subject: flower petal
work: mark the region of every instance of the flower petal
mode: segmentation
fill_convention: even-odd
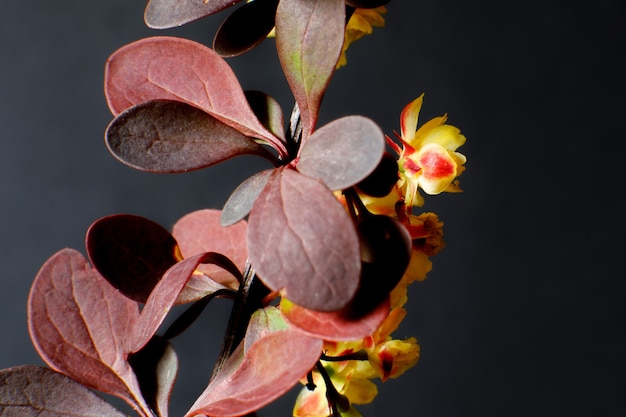
[[[420,138],[421,145],[425,146],[432,143],[438,144],[449,151],[454,151],[465,143],[466,139],[464,135],[460,134],[460,130],[454,126],[445,124],[434,127],[424,136]]]
[[[423,101],[424,93],[417,98],[403,108],[400,119],[401,123],[401,135],[404,141],[411,143],[415,137],[419,114]]]
[[[415,158],[418,164],[422,169],[418,178],[419,186],[428,194],[434,195],[443,192],[454,179],[457,175],[457,164],[445,148],[434,142],[423,147],[417,154]]]

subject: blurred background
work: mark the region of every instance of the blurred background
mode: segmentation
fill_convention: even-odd
[[[421,121],[447,113],[451,124],[460,128],[469,141],[459,150],[468,157],[467,170],[460,179],[464,193],[427,197],[424,210],[436,212],[445,223],[446,249],[436,256],[428,280],[411,287],[407,318],[396,337],[417,336],[422,347],[421,361],[402,378],[381,384],[379,397],[369,406],[357,407],[365,417],[410,416],[626,416],[625,315],[624,298],[624,217],[623,180],[624,158],[626,7],[622,0],[536,1],[519,2],[442,0],[396,1],[390,2],[386,28],[354,44],[348,52],[348,66],[338,71],[325,98],[320,124],[350,113],[373,117],[388,134],[399,128],[399,113],[405,104],[425,92]],[[207,170],[169,176],[142,173],[123,166],[107,153],[102,135],[111,118],[102,92],[104,60],[117,48],[142,37],[165,34],[190,38],[209,45],[225,12],[170,32],[154,32],[143,25],[144,1],[110,0],[97,1],[3,1],[0,31],[0,368],[41,362],[29,340],[26,324],[26,303],[29,286],[42,263],[58,250],[69,246],[84,251],[84,231],[99,217],[120,212],[145,216],[169,228],[184,214],[205,207],[219,208],[239,182],[266,165],[253,158],[240,158]],[[228,303],[217,301],[203,316],[199,325],[175,341],[181,362],[181,373],[173,397],[171,416],[182,416],[206,385],[225,325]],[[229,61],[246,89],[261,89],[278,99],[287,113],[293,105],[270,40],[246,56]],[[290,416],[295,392],[259,415]]]

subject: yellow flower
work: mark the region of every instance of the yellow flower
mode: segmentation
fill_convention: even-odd
[[[326,358],[322,357],[321,363],[337,394],[346,400],[338,410],[343,417],[355,417],[360,415],[351,404],[366,404],[373,401],[378,392],[378,388],[371,380],[379,377],[383,382],[390,378],[397,378],[418,362],[420,349],[415,338],[400,340],[393,339],[391,335],[398,327],[406,315],[406,311],[401,308],[392,308],[385,320],[373,334],[360,340],[345,342],[324,342],[324,354]],[[297,397],[293,412],[294,417],[327,417],[330,413],[326,382],[318,369],[311,374],[315,389],[303,388]],[[329,360],[330,356],[340,360]],[[301,381],[306,384],[308,381]]]
[[[446,115],[432,119],[417,129],[418,117],[423,101],[423,94],[404,108],[401,114],[401,135],[395,134],[400,142],[400,147],[388,137],[388,142],[399,155],[398,161],[400,172],[400,186],[404,194],[405,204],[409,207],[423,205],[423,199],[419,193],[418,188],[422,189],[425,193],[433,195],[443,192],[457,192],[461,191],[455,179],[464,171],[465,156],[455,151],[465,143],[466,139],[459,129],[445,123],[447,119]]]
[[[337,69],[347,64],[346,53],[347,50],[352,43],[373,32],[373,27],[384,27],[385,21],[382,15],[388,10],[383,6],[371,9],[365,9],[357,8],[349,20],[346,29],[343,47],[341,55],[337,64]]]

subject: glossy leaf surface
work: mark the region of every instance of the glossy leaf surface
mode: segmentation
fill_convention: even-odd
[[[198,0],[149,0],[144,16],[145,21],[148,27],[155,29],[166,29],[176,27],[199,19],[217,12],[233,5],[242,0],[210,0],[206,1]]]
[[[377,307],[364,316],[354,317],[348,309],[341,310],[336,312],[322,312],[305,309],[285,299],[281,300],[280,308],[286,320],[299,330],[311,336],[320,338],[324,340],[339,342],[357,340],[370,335],[378,328],[387,316],[389,311],[389,303],[382,303]]]
[[[313,367],[319,358],[323,344],[321,340],[307,336],[280,323],[280,315],[269,313],[271,317],[264,318],[257,316],[268,314],[267,309],[277,310],[274,306],[258,311],[253,315],[246,337],[225,364],[221,371],[208,386],[192,407],[187,416],[208,415],[216,417],[237,416],[243,415],[263,407],[289,390]]]
[[[301,113],[303,125],[303,137],[306,138],[312,131],[316,123],[322,98],[336,66],[344,42],[345,20],[345,0],[281,0],[276,13],[276,43],[280,61]]]
[[[246,217],[252,209],[254,203],[274,172],[274,170],[264,170],[253,175],[242,182],[232,193],[224,205],[221,215],[221,224],[225,226],[233,225]]]
[[[384,152],[385,144],[384,134],[377,124],[367,118],[360,116],[348,116],[334,121],[315,131],[302,145],[297,166],[299,171],[309,176],[322,180],[333,191],[347,188],[357,183],[368,176],[376,167],[380,161]]]
[[[213,209],[203,209],[187,214],[177,221],[173,227],[172,234],[179,244],[180,250],[184,258],[188,258],[200,254],[211,252],[219,253],[230,260],[237,268],[239,275],[243,274],[248,256],[246,243],[247,223],[243,222],[227,227],[222,226],[220,222],[221,211]],[[223,265],[210,263],[198,265],[198,271],[211,278],[211,281],[216,282],[226,287],[236,290],[239,286],[239,282],[236,278],[235,271],[231,271]],[[193,278],[188,285],[201,288],[202,284]]]
[[[166,100],[152,100],[129,108],[117,116],[108,127],[105,134],[107,147],[114,156],[123,163],[139,170],[160,173],[172,173],[185,172],[210,166],[239,155],[248,154],[258,155],[273,160],[273,155],[267,150],[252,139],[201,110],[183,102]]]
[[[199,43],[186,39],[171,37],[150,37],[133,42],[119,49],[108,58],[105,68],[105,93],[109,107],[114,115],[138,104],[153,100],[173,100],[182,101],[203,110],[219,120],[248,136],[264,139],[284,154],[283,144],[267,130],[256,118],[246,99],[238,80],[229,65],[211,49]]]
[[[177,256],[178,248],[177,242],[168,231],[158,224],[148,219],[138,216],[121,214],[108,216],[100,219],[93,223],[87,231],[86,244],[90,260],[99,272],[116,288],[128,297],[138,302],[145,303],[153,288],[167,270],[179,260]]]
[[[62,374],[56,372],[48,368],[30,365],[25,365],[0,370],[0,414],[4,416],[37,417],[124,417],[125,415],[117,410],[83,385]]]
[[[45,362],[54,369],[89,387],[120,397],[137,409],[144,416],[151,416],[149,408],[143,399],[138,381],[130,365],[126,359],[129,352],[127,341],[139,318],[139,308],[137,303],[124,296],[109,284],[88,262],[80,253],[72,249],[64,249],[53,256],[42,266],[35,279],[28,298],[28,322],[31,338],[36,349]]]
[[[214,39],[213,48],[220,55],[226,57],[232,57],[245,53],[263,41],[274,27],[274,17],[279,0],[255,0],[255,1],[244,4],[232,13],[222,24],[219,28]]]
[[[262,281],[271,289],[284,291],[284,295],[295,303],[309,309],[321,311],[334,311],[343,308],[354,295],[359,282],[360,258],[358,238],[351,220],[343,207],[323,183],[285,167],[276,171],[256,201],[249,218],[248,231],[248,251],[251,263]]]

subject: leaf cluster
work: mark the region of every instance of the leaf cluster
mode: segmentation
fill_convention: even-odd
[[[213,49],[189,40],[165,36],[142,39],[118,49],[105,64],[105,98],[114,118],[105,131],[106,148],[121,162],[136,169],[158,173],[179,173],[206,168],[241,155],[255,155],[271,162],[272,168],[256,173],[235,189],[222,210],[201,210],[182,217],[170,231],[148,219],[132,215],[112,215],[93,222],[85,237],[87,258],[75,249],[62,249],[41,266],[28,297],[28,327],[35,347],[50,368],[23,366],[0,371],[0,409],[30,415],[117,416],[121,415],[92,393],[88,387],[122,398],[143,417],[166,416],[179,362],[170,340],[186,330],[214,297],[228,298],[234,302],[221,352],[209,384],[186,415],[239,416],[254,412],[286,392],[318,365],[325,341],[343,342],[369,337],[388,316],[389,294],[403,276],[411,258],[412,240],[403,224],[392,216],[370,213],[361,200],[361,193],[384,197],[398,181],[398,163],[385,152],[385,135],[375,122],[362,116],[347,116],[317,127],[322,99],[335,70],[343,45],[346,22],[355,8],[374,8],[389,2],[378,0],[257,0],[239,5],[226,19],[216,34]],[[282,109],[273,98],[260,91],[244,91],[224,57],[243,53],[261,42],[275,27],[277,52],[295,102],[287,124]],[[241,1],[150,0],[144,17],[151,28],[168,28],[187,23],[228,8]],[[161,329],[166,317],[177,303],[189,306],[168,329]]]

